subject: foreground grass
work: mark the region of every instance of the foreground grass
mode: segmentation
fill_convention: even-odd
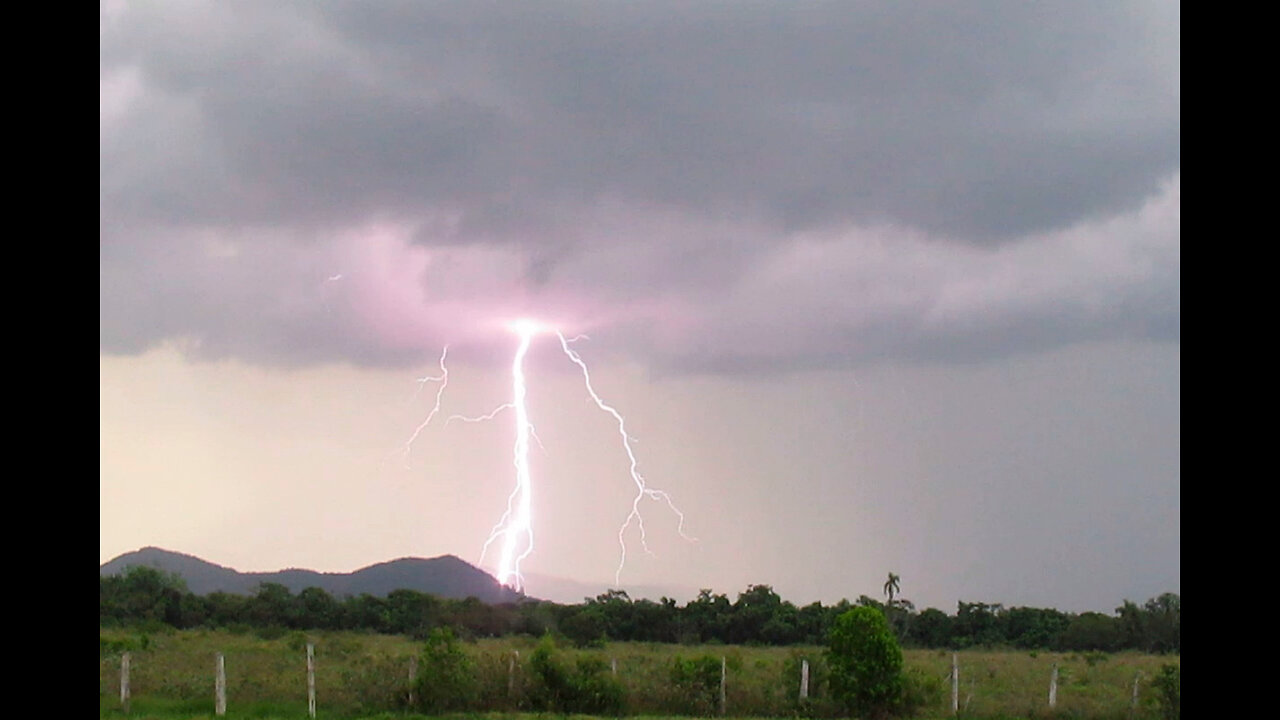
[[[410,658],[420,653],[421,644],[405,637],[333,632],[289,633],[267,638],[248,633],[200,630],[150,634],[101,630],[100,717],[124,717],[119,704],[119,650],[131,652],[131,718],[163,720],[213,719],[214,657],[219,651],[226,659],[228,711],[225,718],[294,719],[307,718],[305,644],[315,644],[318,718],[403,719],[425,717],[405,712]],[[1129,720],[1134,677],[1141,672],[1139,708],[1132,720],[1155,717],[1150,681],[1163,663],[1180,663],[1180,658],[1124,653],[1114,655],[1012,651],[963,651],[959,653],[961,718],[1093,718]],[[768,648],[713,645],[691,646],[612,642],[604,648],[564,651],[566,655],[589,655],[617,665],[617,678],[625,687],[629,717],[663,717],[717,714],[708,702],[690,706],[670,689],[670,669],[675,657],[711,656],[727,660],[727,713],[732,717],[825,717],[840,713],[826,693],[821,647]],[[525,720],[555,716],[525,713],[531,681],[526,664],[537,642],[530,638],[506,638],[466,644],[481,686],[480,713],[447,715],[455,719]],[[906,668],[928,692],[919,718],[950,718],[950,651],[905,651]],[[812,664],[811,700],[803,707],[796,698],[801,658]],[[1052,713],[1048,706],[1049,680],[1055,663],[1058,668],[1057,706]]]

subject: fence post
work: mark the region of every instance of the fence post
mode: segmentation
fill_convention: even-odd
[[[226,687],[225,664],[223,653],[219,652],[216,656],[215,699],[215,714],[222,717],[226,712]]]
[[[958,715],[959,705],[959,681],[958,654],[953,652],[951,679],[951,707],[953,715]]]
[[[306,646],[307,664],[308,713],[310,718],[315,718],[316,714],[316,699],[315,676],[314,653],[314,645],[308,642]]]
[[[1048,704],[1050,708],[1054,708],[1056,705],[1056,700],[1058,677],[1059,672],[1057,663],[1053,663],[1048,699]]]
[[[617,660],[615,656],[611,660],[611,671],[612,675],[616,677],[617,673]]]
[[[722,667],[720,689],[720,715],[726,715],[726,692],[727,670],[727,657],[722,655]]]
[[[124,652],[121,657],[120,701],[124,712],[127,714],[130,708],[130,691],[129,682],[130,662],[131,658],[130,653]]]
[[[1139,682],[1142,675],[1141,671],[1138,671],[1135,676],[1133,685],[1129,717],[1132,718],[1137,708],[1139,696]]]
[[[410,656],[409,661],[409,665],[408,678],[409,682],[408,697],[408,703],[411,709],[415,707],[416,703],[416,687],[417,665],[417,656]]]
[[[518,651],[513,651],[512,655],[509,657],[508,672],[508,698],[512,697],[514,694],[514,678],[516,657],[518,656]]]
[[[809,690],[809,664],[807,659],[802,659],[801,670],[801,675],[799,693],[799,697],[802,701],[808,698]]]

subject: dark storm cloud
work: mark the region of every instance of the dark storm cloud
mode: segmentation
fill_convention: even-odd
[[[143,176],[128,190],[153,194],[133,201],[156,214],[206,212],[215,219],[298,220],[310,215],[452,204],[484,224],[516,223],[547,205],[574,207],[611,195],[705,212],[742,212],[793,228],[846,219],[890,219],[931,231],[981,240],[1007,237],[1133,206],[1179,163],[1178,74],[1158,24],[1142,10],[1175,11],[1114,3],[1080,3],[1054,8],[1022,3],[896,6],[835,3],[542,3],[527,6],[481,3],[346,3],[317,8],[224,4],[198,11],[187,5],[132,6],[104,36],[104,64],[137,63],[148,86],[194,106],[188,129],[203,158],[167,158],[207,181],[187,203],[154,194]]]
[[[664,302],[683,306],[718,297],[803,234],[887,226],[921,233],[939,244],[991,250],[1139,210],[1179,172],[1179,8],[1162,3],[782,3],[251,3],[103,5],[101,37],[102,111],[101,150],[102,340],[105,350],[131,351],[171,335],[196,335],[227,353],[337,357],[368,345],[355,317],[339,321],[342,339],[328,338],[313,310],[273,295],[273,273],[285,273],[337,234],[380,222],[398,224],[414,245],[455,253],[482,247],[512,248],[525,293],[550,293],[553,304]],[[235,234],[238,244],[279,243],[252,267],[209,260],[209,249],[161,250],[194,234]],[[1176,294],[1176,236],[1174,276],[1155,277],[1155,294]],[[1085,318],[1085,334],[1114,333],[1114,324]],[[815,358],[842,351],[825,340],[807,351]],[[876,322],[855,320],[853,336]],[[903,342],[935,342],[945,332]],[[834,276],[825,291],[848,285]]]

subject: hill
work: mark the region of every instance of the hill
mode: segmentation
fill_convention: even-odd
[[[273,572],[242,572],[189,555],[154,547],[145,548],[121,555],[100,566],[100,575],[118,574],[130,566],[146,566],[181,576],[191,592],[201,595],[216,592],[252,595],[261,583],[279,583],[295,594],[308,587],[318,587],[337,597],[367,595],[384,596],[397,589],[408,589],[453,599],[475,597],[490,605],[517,601],[525,596],[501,585],[488,573],[452,555],[429,558],[404,558],[376,564],[348,573],[322,573],[311,570],[291,568]]]

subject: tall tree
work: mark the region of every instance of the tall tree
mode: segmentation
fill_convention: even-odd
[[[889,572],[887,580],[883,587],[883,591],[888,599],[888,606],[891,607],[894,605],[894,599],[900,589],[900,577],[893,572]]]

